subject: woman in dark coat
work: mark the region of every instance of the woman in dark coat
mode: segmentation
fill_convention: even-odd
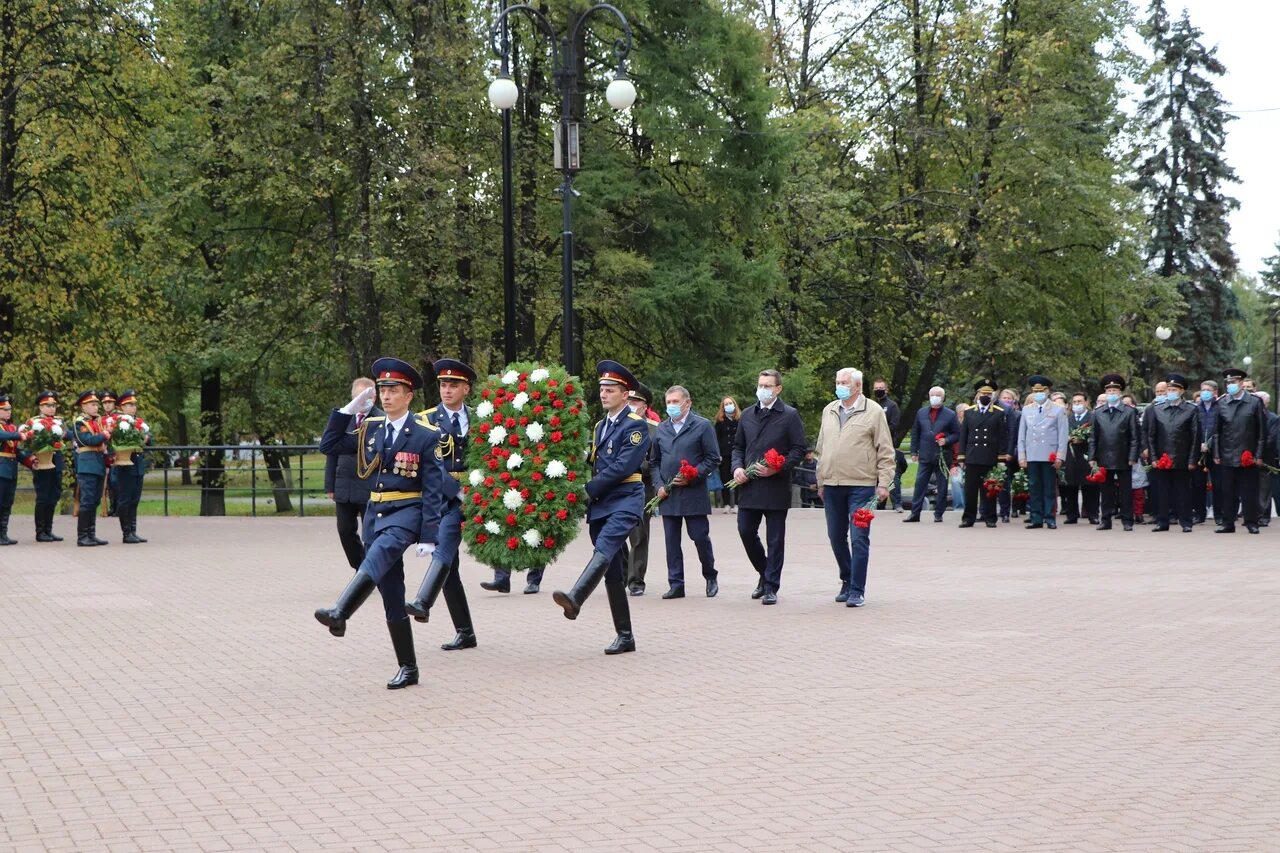
[[[720,491],[720,505],[728,512],[736,512],[736,491],[726,488],[732,480],[733,473],[730,461],[741,412],[734,398],[726,396],[722,400],[717,414],[714,420],[715,431],[721,459],[719,469],[721,481],[726,487]]]

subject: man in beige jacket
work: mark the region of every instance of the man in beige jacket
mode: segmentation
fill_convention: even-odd
[[[836,399],[823,409],[815,451],[819,460],[817,472],[818,494],[824,501],[829,539],[838,565],[842,587],[836,601],[851,607],[863,607],[869,555],[869,527],[853,526],[852,515],[860,508],[873,506],[876,499],[886,500],[895,475],[895,459],[892,439],[883,408],[862,394],[863,374],[854,368],[843,368],[836,373]]]

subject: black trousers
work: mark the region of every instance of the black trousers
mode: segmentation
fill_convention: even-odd
[[[934,483],[936,487],[936,495],[933,508],[934,518],[941,518],[947,507],[947,491],[949,487],[950,479],[949,475],[944,475],[937,460],[930,462],[919,462],[917,470],[917,477],[913,491],[913,500],[911,508],[911,515],[918,518],[923,511],[930,482]]]
[[[780,579],[784,559],[787,510],[763,510],[740,507],[738,514],[738,531],[748,558],[761,578],[766,590],[776,593],[780,587]],[[766,526],[767,553],[759,535],[759,529],[762,519]]]
[[[15,499],[17,480],[0,478],[0,518],[7,522],[8,517]]]
[[[1065,516],[1069,520],[1077,520],[1082,516],[1093,520],[1099,517],[1099,489],[1097,485],[1086,483],[1078,486],[1059,484],[1059,493],[1063,511]]]
[[[694,543],[701,567],[703,578],[714,579],[718,574],[714,566],[714,555],[709,533],[709,515],[662,515],[666,548],[669,587],[683,586],[685,581],[681,531],[682,525],[688,530],[689,537]]]
[[[364,557],[365,550],[359,528],[366,508],[366,504],[335,501],[335,514],[338,533],[341,544],[349,564],[354,569],[358,569]]]
[[[1247,525],[1256,525],[1259,517],[1258,484],[1259,469],[1256,465],[1248,467],[1232,467],[1223,464],[1219,468],[1221,486],[1218,505],[1223,523],[1228,526],[1234,526],[1237,516],[1237,505],[1242,508],[1243,521]]]
[[[1192,471],[1184,469],[1176,469],[1162,470],[1153,468],[1150,474],[1155,500],[1155,513],[1158,525],[1166,526],[1170,523],[1171,511],[1180,525],[1189,527],[1192,523]]]
[[[962,520],[968,522],[975,521],[979,503],[979,497],[981,493],[981,515],[984,522],[995,522],[997,517],[996,499],[987,496],[982,484],[994,465],[979,465],[970,463],[965,465],[964,478]]]
[[[1216,465],[1211,459],[1206,462],[1208,471],[1198,468],[1192,473],[1192,504],[1193,516],[1198,519],[1204,520],[1210,517],[1218,520],[1221,516],[1218,494],[1221,488],[1220,466]]]
[[[1132,469],[1127,466],[1119,470],[1108,469],[1106,480],[1101,486],[1102,517],[1103,521],[1109,521],[1119,514],[1123,522],[1131,524],[1133,520]]]

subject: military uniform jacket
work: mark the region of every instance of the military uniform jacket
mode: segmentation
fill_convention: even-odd
[[[1032,404],[1025,407],[1021,413],[1017,443],[1018,460],[1025,459],[1029,462],[1048,462],[1053,454],[1065,462],[1069,434],[1067,412],[1062,406],[1047,400],[1044,404]]]
[[[386,446],[385,416],[367,416],[356,429],[350,429],[355,415],[344,414],[335,409],[331,414],[319,446],[322,453],[351,453],[355,455],[357,477],[369,482],[371,494],[364,521],[366,540],[389,526],[415,531],[417,543],[436,543],[446,498],[445,481],[453,482],[445,473],[437,453],[440,443],[440,431],[422,416],[411,415],[405,420],[392,446]]]
[[[1221,460],[1221,464],[1226,467],[1240,467],[1241,454],[1248,449],[1257,460],[1261,461],[1266,433],[1265,407],[1257,396],[1245,391],[1238,400],[1225,396],[1218,398],[1214,457]]]
[[[962,434],[957,461],[977,465],[993,465],[1008,459],[1007,412],[996,403],[991,403],[984,414],[977,406],[966,411],[962,427]]]
[[[360,479],[356,474],[356,458],[354,454],[333,453],[326,456],[325,477],[325,492],[334,494],[335,502],[359,504],[363,505],[367,503],[370,491],[369,481]],[[369,416],[382,416],[381,410],[376,407],[369,412]]]
[[[681,460],[686,459],[699,470],[698,479],[688,484],[670,489],[668,497],[658,505],[660,515],[684,516],[709,515],[711,511],[710,495],[705,478],[719,467],[720,455],[714,429],[709,419],[690,411],[678,435],[671,420],[665,420],[657,427],[655,440],[650,452],[658,485],[664,485],[672,480],[679,472]]]
[[[1149,462],[1154,465],[1162,454],[1168,454],[1173,464],[1173,470],[1185,470],[1199,458],[1201,444],[1203,439],[1200,433],[1200,416],[1193,405],[1183,402],[1175,406],[1167,403],[1147,408],[1144,420],[1145,446],[1149,454]]]
[[[1087,487],[1092,485],[1083,479],[1092,471],[1089,459],[1089,439],[1073,440],[1069,439],[1066,460],[1063,466],[1065,485],[1076,487]],[[1088,410],[1078,416],[1069,411],[1067,415],[1068,434],[1081,427],[1088,427],[1091,434],[1094,419],[1092,411]]]
[[[1090,436],[1089,453],[1090,460],[1109,470],[1120,470],[1131,467],[1137,460],[1144,441],[1139,431],[1137,410],[1122,403],[1114,406],[1106,405],[1093,411],[1093,425]]]
[[[17,467],[20,461],[24,460],[28,454],[19,448],[18,439],[18,425],[12,423],[0,424],[0,479],[7,480],[17,480]]]
[[[795,408],[789,406],[779,399],[774,402],[771,408],[766,408],[757,403],[747,408],[740,418],[731,459],[731,471],[746,467],[762,459],[770,448],[785,456],[784,468],[776,475],[753,479],[738,489],[739,507],[766,511],[787,510],[791,505],[791,492],[790,473],[803,459],[807,448],[803,424]]]
[[[454,482],[445,484],[446,496],[453,498],[461,494],[461,485],[465,479],[467,471],[466,457],[467,449],[467,435],[477,423],[477,416],[472,408],[463,404],[466,417],[466,431],[455,435],[452,422],[452,414],[442,405],[431,407],[418,415],[440,430],[439,447],[439,458],[446,476]],[[462,429],[461,422],[458,429]]]
[[[80,414],[75,418],[73,431],[76,448],[76,474],[103,476],[106,472],[105,452],[107,440],[102,431],[99,419]]]
[[[585,488],[589,498],[588,521],[604,518],[616,510],[627,510],[638,518],[644,513],[645,491],[640,471],[649,451],[649,424],[645,418],[624,408],[612,425],[606,416],[593,427],[592,444],[587,457],[594,473]]]

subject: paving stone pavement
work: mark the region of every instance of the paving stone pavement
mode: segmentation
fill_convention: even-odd
[[[442,601],[428,626],[414,625],[423,685],[394,693],[383,688],[396,666],[376,596],[353,618],[345,639],[333,639],[310,613],[331,603],[349,577],[330,519],[142,519],[148,545],[79,549],[70,542],[36,546],[20,522],[21,545],[0,550],[0,850],[56,850],[1077,851],[1256,851],[1280,849],[1280,569],[1273,530],[1256,536],[1111,531],[956,528],[955,523],[902,526],[891,512],[875,521],[868,605],[858,611],[833,603],[837,582],[820,511],[792,511],[780,604],[766,608],[748,598],[755,581],[728,515],[712,516],[722,591],[713,601],[701,596],[693,548],[686,543],[691,597],[666,602],[661,526],[655,522],[648,595],[631,601],[639,653],[606,658],[601,652],[613,634],[602,589],[575,623],[563,619],[549,592],[572,582],[590,551],[584,535],[549,572],[540,596],[486,594],[477,585],[490,574],[464,556],[463,573],[480,640],[479,649],[447,653],[437,647],[453,635]],[[415,589],[426,562],[409,559],[409,584]]]

